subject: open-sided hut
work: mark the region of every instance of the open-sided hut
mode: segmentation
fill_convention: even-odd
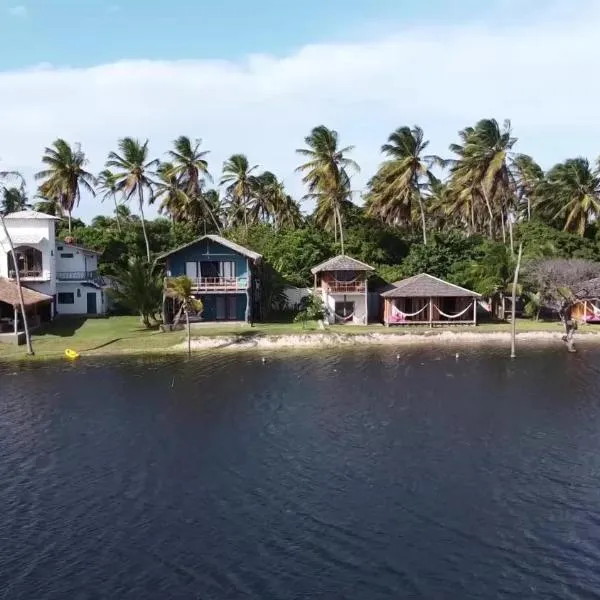
[[[429,325],[444,324],[477,324],[477,303],[481,296],[475,292],[450,283],[425,273],[418,275],[399,281],[391,285],[389,289],[381,294],[383,301],[383,320],[386,326],[395,325],[425,324]]]

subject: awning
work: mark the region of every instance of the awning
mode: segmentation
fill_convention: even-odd
[[[8,304],[12,306],[19,306],[19,301],[18,287],[15,283],[4,278],[0,278],[0,302]],[[52,296],[49,296],[28,288],[21,286],[25,306],[32,306],[40,303],[49,302],[53,300]]]

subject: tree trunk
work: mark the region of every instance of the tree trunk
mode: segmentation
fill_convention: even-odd
[[[489,231],[490,239],[494,239],[494,229],[493,222],[494,218],[493,213],[489,199],[486,191],[485,190],[484,186],[481,186],[482,193],[488,212],[490,218],[489,225]]]
[[[186,321],[187,333],[187,339],[188,357],[191,357],[191,331],[189,315],[189,311],[185,310]]]
[[[72,218],[71,211],[69,208],[68,213],[68,224],[69,236],[71,236],[72,232]]]
[[[512,306],[511,335],[511,358],[515,358],[516,356],[516,294],[521,263],[523,244],[521,243],[519,247],[517,262],[514,274],[512,289]]]
[[[421,216],[422,225],[423,243],[425,245],[427,245],[426,222],[426,220],[424,208],[421,196],[420,197],[420,193],[418,196],[418,202],[420,210]]]
[[[144,202],[143,189],[141,186],[138,186],[139,207],[144,238],[146,247],[147,255],[147,260],[150,264],[151,256],[149,242],[146,229],[143,207]]]
[[[502,232],[503,242],[506,246],[506,233],[505,216],[504,211],[505,210],[501,209],[501,226]]]
[[[528,221],[532,220],[531,219],[531,201],[528,195],[527,200],[527,209]]]
[[[343,255],[345,255],[344,241],[344,237],[342,223],[341,215],[338,206],[336,206],[335,211],[339,224],[340,235],[341,253]]]
[[[12,240],[6,226],[3,215],[0,214],[0,219],[3,231],[6,237],[9,247],[10,252],[12,257],[15,270],[15,277],[18,290],[19,303],[22,316],[26,341],[27,355],[33,356],[34,354],[27,319],[23,295],[17,261]]]
[[[567,304],[559,312],[561,320],[565,329],[565,335],[561,338],[566,344],[568,352],[575,353],[576,351],[574,345],[574,334],[577,329],[577,323],[571,319],[572,303]]]
[[[118,204],[115,193],[114,195],[113,193],[113,198],[115,206],[115,213],[117,224],[118,231],[121,232],[121,228],[120,219],[118,211]]]

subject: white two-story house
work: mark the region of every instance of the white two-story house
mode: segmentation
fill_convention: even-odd
[[[50,314],[50,318],[59,315],[98,315],[105,314],[107,305],[104,283],[98,272],[98,263],[99,253],[73,244],[56,240],[55,229],[57,218],[46,214],[33,211],[23,211],[9,214],[4,219],[14,247],[17,265],[14,265],[9,246],[4,234],[0,231],[0,277],[14,282],[16,268],[18,268],[21,282],[23,286],[52,298]]]

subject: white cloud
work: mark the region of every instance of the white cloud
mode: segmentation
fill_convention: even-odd
[[[26,6],[22,5],[17,5],[8,9],[8,13],[11,15],[15,17],[23,18],[27,16],[28,12]]]
[[[18,168],[29,176],[39,168],[42,149],[58,136],[81,142],[95,171],[101,168],[107,152],[115,147],[117,138],[128,135],[151,139],[151,152],[161,157],[174,137],[181,134],[203,138],[213,174],[218,177],[223,160],[236,151],[247,153],[250,160],[280,175],[297,197],[303,192],[294,169],[299,161],[294,151],[313,126],[323,123],[339,131],[342,144],[353,144],[363,173],[353,181],[359,190],[380,162],[379,147],[394,128],[406,124],[421,124],[431,142],[431,150],[443,155],[459,129],[483,117],[510,118],[519,141],[518,150],[532,154],[546,166],[571,155],[584,154],[593,158],[600,153],[600,114],[597,109],[600,87],[596,72],[600,59],[600,13],[591,2],[573,1],[578,13],[527,20],[527,24],[498,27],[488,23],[407,28],[371,41],[307,46],[286,57],[250,56],[240,62],[201,60],[177,61],[125,61],[88,68],[39,67],[15,72],[0,72],[0,156],[3,168]],[[86,198],[79,212],[86,218],[107,208]]]

